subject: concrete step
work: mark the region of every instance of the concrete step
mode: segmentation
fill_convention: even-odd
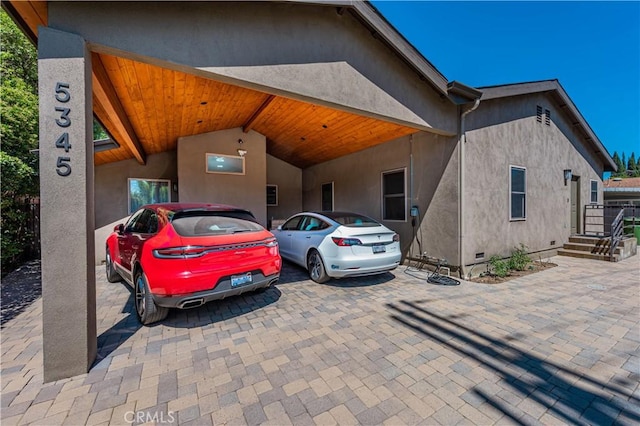
[[[603,245],[598,247],[592,244],[576,243],[570,242],[565,244],[564,244],[563,248],[569,250],[580,251],[599,254],[608,254],[609,248],[609,244]],[[622,251],[622,247],[618,247],[614,250],[614,254],[620,254]]]
[[[569,243],[586,244],[600,245],[604,244],[608,245],[610,241],[610,237],[601,237],[581,236],[569,236]]]
[[[579,258],[607,261],[610,261],[609,255],[600,254],[596,254],[588,252],[576,250],[571,250],[562,248],[558,250],[558,255]],[[620,255],[615,253],[611,261],[616,262],[620,261]]]

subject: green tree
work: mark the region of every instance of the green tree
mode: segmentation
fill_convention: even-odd
[[[38,147],[37,55],[35,49],[4,11],[0,11],[0,71],[2,78],[0,85],[0,137],[2,141],[0,153],[1,211],[1,265],[3,273],[18,264],[24,257],[33,240],[27,225],[28,213],[25,209],[25,200],[38,195],[37,155],[29,151]]]
[[[625,170],[626,168],[619,155],[616,150],[613,155],[613,160],[617,167],[617,172],[612,173],[611,177],[621,177],[625,175]]]
[[[94,141],[99,140],[108,139],[109,135],[100,123],[94,118],[93,123],[93,137]]]
[[[34,47],[3,9],[0,13],[0,70],[3,79],[12,79],[17,78],[23,81],[34,95],[37,95],[38,85],[37,52]]]
[[[14,266],[22,259],[27,247],[31,244],[32,236],[27,226],[28,215],[24,208],[26,199],[37,191],[37,175],[31,167],[18,158],[0,151],[1,189],[0,207],[2,212],[0,219],[0,228],[2,233],[1,242],[1,262],[3,272]]]
[[[25,82],[19,78],[15,77],[2,80],[0,87],[0,113],[1,117],[0,128],[2,139],[2,151],[12,156],[19,158],[33,167],[37,156],[29,151],[38,147],[38,97],[33,93]]]
[[[635,152],[632,152],[628,160],[627,164],[627,168],[628,174],[634,177],[637,177],[638,175],[639,170],[639,166],[635,156]]]

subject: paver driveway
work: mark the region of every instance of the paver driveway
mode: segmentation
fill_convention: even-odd
[[[637,424],[640,420],[640,261],[638,256],[616,264],[555,256],[558,267],[496,286],[464,282],[458,287],[434,286],[399,269],[383,276],[335,281],[322,285],[307,280],[304,271],[286,264],[282,282],[265,293],[234,298],[192,310],[173,313],[160,325],[140,328],[133,314],[131,294],[123,284],[107,284],[102,267],[98,273],[99,360],[89,374],[42,385],[41,299],[6,325],[2,332],[2,424],[126,424],[130,422],[217,424],[474,424],[513,423]]]

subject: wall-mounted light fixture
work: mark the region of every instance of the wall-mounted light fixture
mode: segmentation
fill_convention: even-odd
[[[248,151],[244,149],[242,149],[242,145],[244,141],[242,139],[238,139],[238,142],[240,146],[241,147],[237,149],[237,152],[240,157],[244,157],[247,153]]]
[[[572,179],[572,170],[570,169],[565,169],[564,172],[564,180],[565,186],[568,184],[566,183]]]

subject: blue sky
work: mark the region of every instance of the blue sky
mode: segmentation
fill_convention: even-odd
[[[547,1],[543,2],[381,1],[371,1],[396,29],[426,57],[449,81],[456,80],[474,87],[550,79],[558,79],[591,127],[611,154],[615,151],[640,154],[640,2],[563,2]]]

